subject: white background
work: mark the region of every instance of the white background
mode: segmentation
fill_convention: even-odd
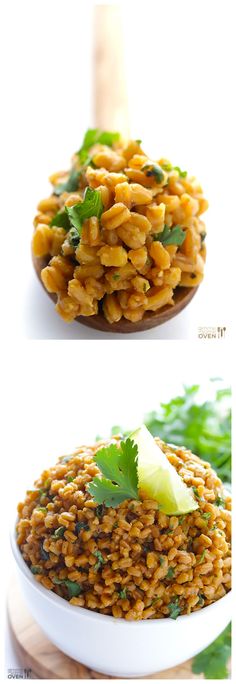
[[[43,466],[53,462],[58,455],[71,450],[82,441],[92,441],[97,432],[107,434],[113,422],[136,427],[145,413],[181,390],[182,383],[201,382],[208,394],[207,379],[220,374],[227,381],[231,379],[231,349],[221,341],[203,342],[192,344],[164,342],[157,346],[154,339],[179,338],[196,341],[198,326],[227,325],[227,339],[231,338],[231,314],[234,266],[235,176],[233,77],[234,53],[233,3],[207,0],[162,0],[120,3],[123,17],[125,54],[129,94],[130,124],[133,137],[142,138],[144,146],[152,156],[167,156],[175,163],[197,175],[210,202],[206,220],[209,233],[207,241],[208,255],[205,281],[190,306],[174,320],[154,330],[128,336],[129,340],[151,339],[150,345],[118,343],[114,334],[106,337],[113,342],[108,346],[99,341],[106,336],[77,324],[66,326],[54,312],[52,304],[37,282],[30,261],[30,243],[33,217],[38,200],[50,192],[47,176],[54,171],[67,166],[73,151],[78,149],[85,129],[94,124],[92,116],[92,37],[91,33],[92,3],[88,0],[7,0],[3,7],[4,16],[1,25],[1,41],[3,76],[1,91],[2,139],[1,174],[1,250],[2,302],[1,313],[3,348],[1,355],[4,423],[2,466],[2,488],[3,522],[14,512],[16,504]],[[17,660],[8,643],[6,666],[17,666]],[[10,561],[7,550],[2,569],[9,576]],[[96,345],[89,342],[88,337],[98,341]],[[75,340],[67,347],[65,339]]]
[[[182,0],[165,1],[120,2],[124,35],[124,49],[130,112],[130,127],[133,137],[142,138],[144,147],[154,157],[165,156],[199,178],[211,205],[206,217],[208,232],[206,277],[193,301],[176,319],[150,331],[128,335],[128,339],[171,338],[197,339],[198,326],[227,326],[228,339],[230,335],[234,226],[235,154],[232,148],[234,136],[233,65],[234,60],[233,5],[230,1]],[[37,202],[51,192],[47,177],[54,171],[68,167],[71,155],[80,146],[85,129],[94,124],[92,110],[92,15],[93,3],[88,0],[48,0],[9,0],[5,5],[5,22],[2,33],[5,96],[3,101],[5,113],[2,129],[5,158],[2,167],[4,189],[1,222],[4,235],[10,234],[8,259],[4,260],[7,284],[6,315],[18,338],[87,339],[122,339],[120,335],[93,331],[76,323],[66,325],[54,311],[53,304],[36,279],[31,263],[30,248],[33,218]]]

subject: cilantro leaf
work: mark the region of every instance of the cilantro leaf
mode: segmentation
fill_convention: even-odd
[[[73,597],[79,596],[82,591],[81,585],[78,583],[67,579],[63,580],[61,580],[55,576],[52,580],[52,582],[56,585],[63,585],[67,588],[69,599]]]
[[[90,493],[98,504],[104,503],[107,506],[116,507],[123,501],[127,499],[138,499],[137,452],[138,454],[138,448],[129,438],[125,441],[120,443],[120,447],[113,444],[103,448],[96,453],[94,458],[104,477],[101,478],[97,476],[90,482],[87,488]]]
[[[69,233],[69,242],[73,247],[77,247],[80,241],[80,232],[74,227],[72,227]]]
[[[182,245],[185,239],[186,235],[186,234],[179,225],[177,225],[172,228],[169,228],[165,223],[164,229],[160,233],[156,233],[153,237],[154,241],[159,241],[164,245]]]
[[[175,620],[180,615],[181,611],[178,598],[177,597],[174,601],[168,604],[169,613],[169,617]]]
[[[148,177],[153,176],[158,184],[164,180],[164,174],[162,168],[158,164],[152,163],[154,164],[146,164],[142,167],[141,171],[146,171],[146,174]]]
[[[227,668],[227,663],[230,657],[231,649],[231,625],[229,624],[216,640],[200,653],[194,657],[192,665],[192,670],[194,674],[199,674],[203,673],[206,679],[227,679],[229,675]]]
[[[30,568],[31,572],[34,574],[42,574],[43,572],[42,568],[39,566],[33,566],[33,564]]]
[[[97,128],[95,129],[88,129],[84,136],[81,148],[77,153],[80,159],[81,163],[84,163],[88,154],[89,149],[95,144],[98,143],[112,147],[113,143],[120,139],[120,133],[116,132],[103,131]]]
[[[94,567],[95,570],[99,570],[105,563],[105,561],[102,554],[100,550],[95,550],[93,554],[98,560]]]
[[[182,171],[179,166],[175,166],[174,165],[173,170],[176,170],[178,173],[180,177],[185,178],[187,175],[187,171]]]
[[[76,204],[70,207],[67,205],[66,210],[72,225],[76,229],[79,236],[81,235],[82,224],[85,219],[90,218],[95,216],[100,219],[101,215],[103,211],[103,205],[100,192],[87,186],[85,193],[83,201]]]
[[[78,189],[78,185],[80,176],[81,175],[81,171],[79,171],[73,167],[70,172],[70,174],[68,178],[65,182],[54,187],[53,193],[58,196],[62,194],[64,192],[73,192]]]
[[[68,214],[65,209],[63,210],[58,212],[54,217],[50,223],[51,228],[53,226],[63,227],[66,231],[70,230],[71,226]]]
[[[165,577],[165,579],[171,579],[173,578],[175,573],[174,568],[171,567],[171,565],[168,569],[168,571]]]

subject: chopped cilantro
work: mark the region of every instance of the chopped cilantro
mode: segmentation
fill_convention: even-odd
[[[129,438],[125,441],[121,442],[119,447],[114,444],[110,444],[110,446],[101,449],[95,454],[94,459],[102,473],[103,477],[96,476],[88,485],[87,489],[97,503],[103,503],[107,506],[116,507],[123,501],[127,499],[138,499],[137,455],[138,451],[137,447]]]
[[[181,611],[181,609],[179,605],[179,600],[177,597],[174,601],[168,604],[168,608],[170,612],[170,613],[169,617],[175,620],[180,615]]]
[[[74,479],[74,477],[73,477],[69,475],[68,475],[66,479],[67,479],[67,483],[69,483],[73,481]]]
[[[231,651],[231,625],[229,624],[223,632],[218,636],[216,640],[200,653],[194,657],[192,664],[192,670],[194,674],[199,674],[203,673],[206,679],[227,679],[229,676],[227,665]]]
[[[95,512],[97,517],[100,518],[104,515],[106,508],[104,505],[105,504],[101,504],[96,507]]]
[[[85,193],[83,201],[76,204],[70,207],[67,205],[66,210],[68,215],[72,226],[77,232],[77,236],[80,238],[82,226],[84,220],[95,216],[100,218],[103,211],[103,205],[100,192],[87,186]],[[76,232],[75,235],[76,238]]]
[[[58,196],[62,194],[64,192],[69,192],[67,193],[73,192],[78,189],[78,185],[81,172],[74,168],[72,168],[70,172],[70,174],[66,182],[65,182],[54,187],[54,194]],[[57,225],[59,224],[54,224]]]
[[[44,512],[42,513],[47,513],[48,512],[46,507],[42,507],[38,506],[37,509],[39,511]]]
[[[62,538],[64,535],[64,533],[66,529],[66,527],[62,526],[61,526],[55,530],[54,535],[55,538]]]
[[[31,566],[30,569],[33,574],[42,574],[43,572],[42,568],[39,566]]]
[[[74,247],[77,247],[80,241],[80,235],[77,229],[78,228],[72,227],[69,233],[69,240],[70,244]]]
[[[94,567],[95,570],[99,570],[102,565],[105,564],[105,561],[100,550],[96,550],[93,554],[98,560]]]
[[[199,494],[197,489],[194,485],[192,488],[192,489],[196,498],[200,500],[202,500],[202,498]]]
[[[70,230],[71,226],[68,214],[64,208],[63,210],[58,212],[51,221],[50,226],[56,226],[64,228],[66,231]]]
[[[217,496],[217,497],[214,503],[215,503],[216,506],[221,507],[219,506],[224,507],[225,505],[225,499],[223,497],[219,496]]]
[[[205,512],[202,514],[202,518],[206,520],[207,520],[211,517],[211,513],[209,512]]]
[[[122,599],[126,599],[127,597],[127,591],[125,587],[124,589],[122,589],[119,593],[119,597]]]
[[[142,140],[140,139],[136,139],[135,142],[139,145],[143,144],[142,143]]]
[[[56,585],[63,585],[67,588],[69,599],[73,598],[71,597],[76,597],[80,595],[82,591],[81,585],[78,583],[67,579],[61,580],[59,578],[55,577],[51,581]]]
[[[41,542],[40,545],[40,558],[45,561],[50,559],[50,554],[45,550],[43,546],[43,542]]]
[[[146,171],[146,174],[148,177],[153,176],[155,180],[157,183],[161,183],[164,179],[164,174],[162,168],[158,164],[154,163],[149,163],[151,164],[146,164],[142,167],[141,171]]]
[[[165,161],[161,163],[161,167],[167,172],[170,172],[172,169],[173,168],[171,163],[169,161],[165,160]]]
[[[169,567],[165,579],[172,579],[174,576],[175,572],[173,568],[171,567]]]
[[[174,165],[173,170],[176,170],[178,173],[180,177],[185,178],[187,175],[187,171],[182,171],[179,166],[175,166]]]
[[[178,225],[177,225],[172,228],[170,228],[165,224],[163,231],[154,234],[153,237],[154,241],[159,241],[164,245],[182,245],[185,239],[186,235],[185,231]]]
[[[114,280],[118,280],[120,277],[120,275],[118,274],[113,274],[112,279]]]
[[[201,607],[204,603],[205,598],[204,594],[199,593],[201,594],[199,594],[199,598],[198,602],[200,606],[201,604]]]
[[[160,564],[162,567],[165,561],[164,557],[160,556],[159,559]]]
[[[97,128],[95,129],[88,129],[84,136],[81,148],[77,153],[80,159],[80,162],[83,163],[88,155],[88,152],[91,147],[97,143],[98,143],[112,147],[113,143],[118,141],[120,138],[120,133],[116,132],[103,131]]]
[[[78,536],[81,531],[82,530],[88,531],[89,530],[89,526],[86,522],[82,521],[80,521],[76,523],[75,527],[75,531]]]
[[[204,560],[206,552],[206,549],[204,549],[201,555],[199,560],[198,560],[197,564],[201,564]]]

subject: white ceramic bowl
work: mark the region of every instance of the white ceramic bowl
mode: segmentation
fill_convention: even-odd
[[[193,656],[211,643],[231,620],[231,592],[211,605],[189,615],[180,616],[175,620],[168,618],[154,620],[128,621],[104,615],[72,605],[38,583],[24,561],[17,545],[14,531],[11,537],[12,552],[16,561],[20,583],[27,606],[33,617],[53,644],[69,656],[96,671],[116,677],[135,677],[148,675],[177,665]]]

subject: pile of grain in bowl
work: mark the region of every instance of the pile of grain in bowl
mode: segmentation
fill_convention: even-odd
[[[49,177],[53,187],[52,195],[40,201],[34,222],[35,230],[32,243],[34,257],[40,259],[41,279],[47,291],[56,297],[56,311],[68,324],[78,316],[92,316],[101,312],[110,324],[116,323],[123,317],[129,321],[136,322],[142,320],[146,312],[153,312],[175,303],[176,288],[181,287],[191,288],[199,285],[203,279],[204,263],[206,254],[205,243],[206,229],[201,217],[208,206],[201,187],[195,177],[164,159],[153,160],[142,150],[141,141],[133,140],[124,143],[117,133],[100,132],[96,129],[87,131],[81,149],[73,156],[71,170],[58,172]]]
[[[225,595],[231,589],[231,498],[224,490],[221,482],[209,464],[183,448],[173,448],[156,438],[157,443],[188,487],[192,487],[199,506],[194,512],[179,516],[169,516],[158,510],[158,502],[150,500],[126,500],[114,508],[97,505],[85,488],[99,471],[93,459],[95,452],[111,442],[99,442],[90,447],[83,446],[70,456],[60,458],[56,465],[44,471],[35,484],[35,489],[27,492],[25,501],[18,505],[17,542],[23,557],[38,582],[76,606],[80,606],[100,613],[130,620],[170,617],[174,619],[183,614],[188,614],[212,603]],[[119,445],[121,439],[118,435],[112,441]]]

